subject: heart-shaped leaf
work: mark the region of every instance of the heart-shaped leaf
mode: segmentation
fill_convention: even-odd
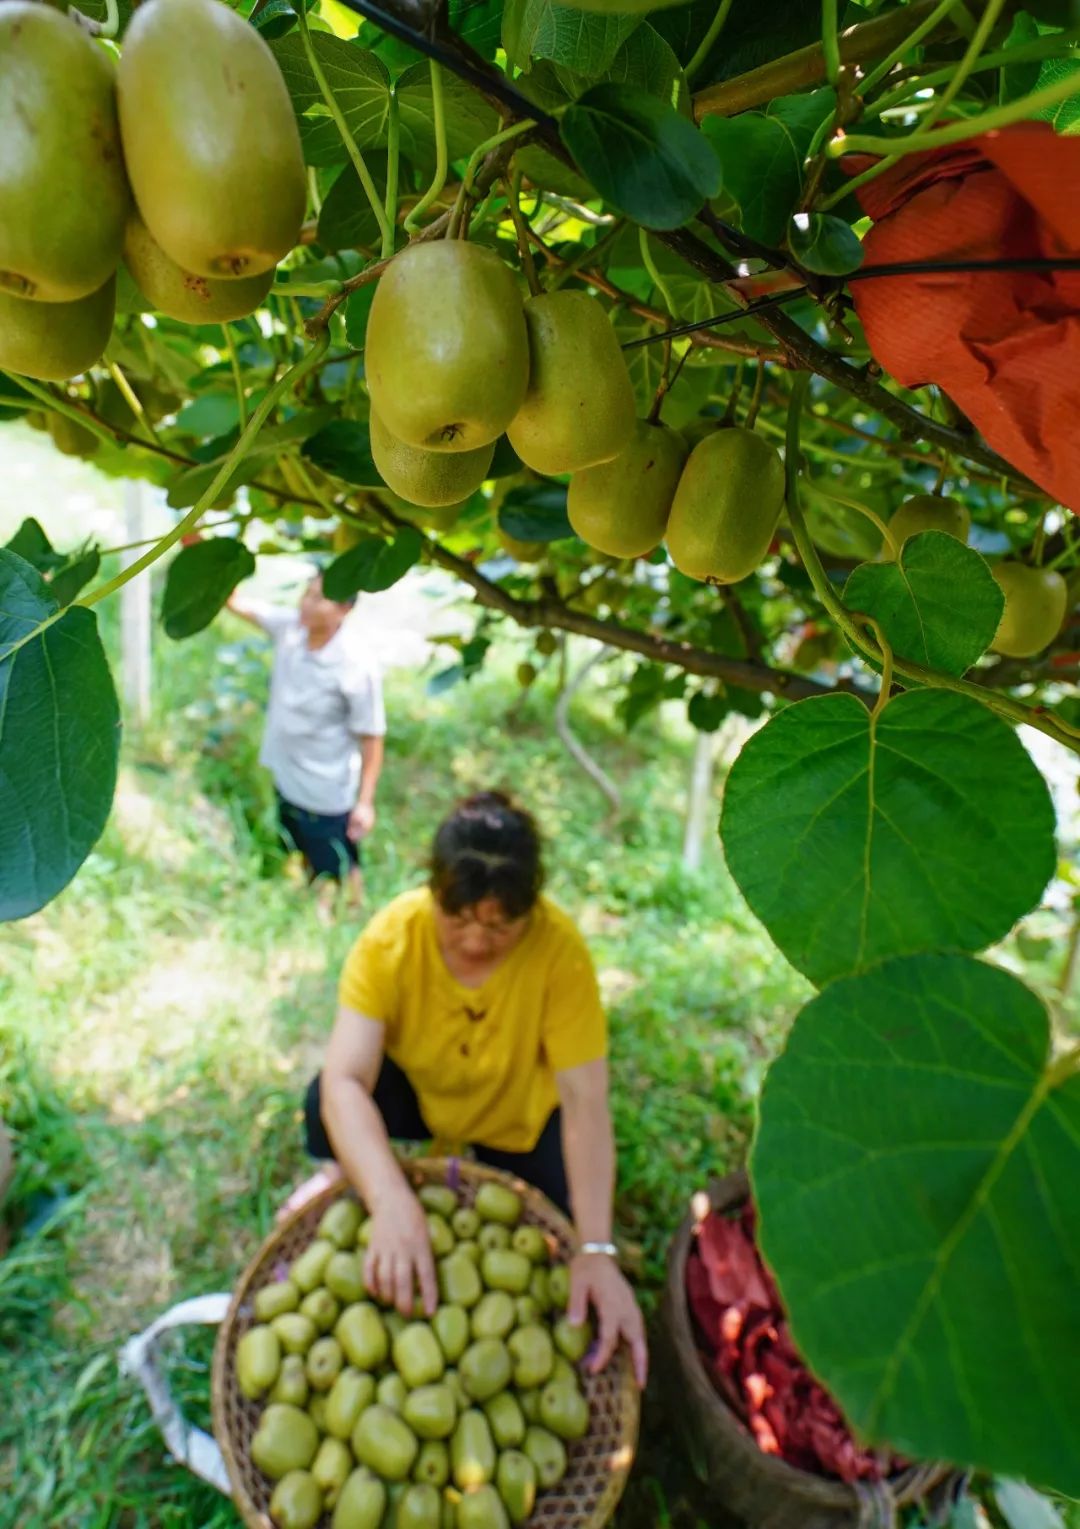
[[[205,628],[224,605],[239,582],[253,573],[256,565],[253,555],[240,540],[230,537],[211,537],[183,548],[169,565],[162,602],[162,620],[167,635],[175,639],[185,638]]]
[[[502,42],[510,64],[527,72],[534,60],[545,59],[570,67],[585,75],[598,75],[608,68],[623,43],[640,23],[640,17],[617,13],[585,12],[571,4],[561,5],[552,0],[505,0],[502,19]]]
[[[870,615],[876,618],[895,654],[931,668],[962,676],[990,645],[998,628],[1004,604],[1002,592],[981,555],[942,531],[926,531],[909,538],[902,547],[899,561],[861,565],[852,572],[845,587],[844,600],[849,610]]]
[[[399,112],[401,152],[405,159],[426,175],[435,167],[436,149],[433,126],[434,114],[429,63],[420,61],[403,71],[396,88]],[[443,109],[449,159],[467,158],[477,143],[495,132],[498,125],[496,113],[473,87],[444,69],[443,74]]]
[[[701,128],[716,150],[724,172],[724,194],[737,205],[741,229],[765,244],[780,245],[801,192],[805,154],[817,123],[833,110],[836,98],[831,90],[822,90],[809,95],[790,98],[789,110],[779,110],[783,102],[774,103],[766,112],[748,111],[729,118],[713,115],[706,117]]]
[[[561,137],[580,168],[605,200],[641,225],[656,229],[673,229],[692,219],[706,200],[719,194],[722,168],[711,145],[693,123],[670,105],[631,85],[601,84],[588,91],[566,110],[561,121]]]
[[[1055,867],[1054,811],[1046,784],[1012,729],[978,702],[938,690],[919,690],[893,698],[876,718],[852,695],[817,697],[786,707],[745,745],[727,780],[720,831],[728,865],[749,904],[790,962],[819,984],[893,955],[939,948],[978,950],[1004,935],[1037,902]]]
[[[360,592],[375,592],[387,589],[399,581],[420,558],[424,543],[424,536],[414,527],[404,526],[390,542],[376,536],[366,537],[331,563],[323,577],[323,590],[328,599],[345,601]]]
[[[1049,1018],[1038,998],[1010,974],[965,956],[935,953],[902,958],[831,985],[801,1012],[765,1082],[751,1170],[763,1253],[779,1282],[796,1343],[859,1433],[916,1459],[932,1457],[1037,1481],[1072,1495],[1079,1494],[1080,1304],[1080,1220],[1075,1211],[1080,1175],[1080,1082],[1076,1053],[1053,1062]]]
[[[36,637],[28,635],[58,609],[39,574],[26,560],[7,549],[0,550],[0,921],[19,919],[37,911],[66,886],[85,859],[104,828],[115,789],[120,732],[118,702],[93,612],[82,608],[69,609]]]
[[[385,66],[368,48],[324,32],[312,32],[311,41],[318,61],[353,138],[361,149],[385,143],[392,83]],[[298,116],[305,161],[316,166],[344,163],[349,157],[336,124],[326,112],[321,91],[309,64],[301,37],[293,32],[271,44]]]

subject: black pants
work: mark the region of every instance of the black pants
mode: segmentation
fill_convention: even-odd
[[[325,876],[338,881],[359,863],[358,846],[347,835],[349,814],[317,814],[295,806],[278,793],[279,825],[286,850],[297,850],[303,855],[311,879]]]
[[[562,1149],[560,1112],[557,1108],[549,1118],[534,1148],[526,1153],[506,1152],[475,1143],[474,1150],[479,1162],[520,1177],[537,1188],[565,1213],[569,1214],[569,1193]],[[416,1094],[403,1070],[388,1057],[383,1062],[373,1097],[391,1139],[407,1141],[428,1141],[434,1135],[423,1119]],[[308,1086],[305,1101],[305,1146],[310,1155],[319,1159],[333,1159],[335,1155],[321,1116],[320,1074]]]

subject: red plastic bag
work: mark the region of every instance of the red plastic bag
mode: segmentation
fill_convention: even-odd
[[[853,301],[874,358],[904,386],[938,383],[974,423],[992,447],[1062,504],[1080,511],[1080,271],[919,274],[851,281]],[[1080,137],[1060,137],[1047,123],[1029,122],[974,138],[963,144],[909,157],[858,192],[862,207],[875,221],[864,242],[866,265],[916,261],[1048,257],[1080,254]],[[857,171],[873,161],[851,157],[844,166]]]

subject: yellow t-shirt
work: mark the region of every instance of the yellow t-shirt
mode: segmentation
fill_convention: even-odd
[[[437,943],[431,891],[424,887],[401,895],[373,917],[351,949],[340,978],[339,1003],[385,1025],[387,1054],[404,1070],[416,1092],[423,1117],[435,1135],[449,1141],[475,1144],[512,1152],[531,1151],[557,1102],[555,1073],[605,1057],[607,1048],[606,1024],[592,962],[584,942],[568,916],[543,897],[534,908],[525,934],[490,978],[478,989],[463,987],[449,974]]]

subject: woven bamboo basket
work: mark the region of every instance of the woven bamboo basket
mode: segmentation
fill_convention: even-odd
[[[695,1222],[690,1214],[680,1228],[670,1249],[658,1357],[666,1392],[685,1420],[685,1431],[694,1459],[704,1467],[710,1491],[721,1509],[754,1529],[864,1529],[868,1525],[893,1524],[897,1508],[949,1494],[955,1478],[951,1468],[937,1463],[909,1468],[876,1488],[857,1487],[799,1470],[778,1457],[762,1453],[747,1427],[713,1385],[698,1349],[686,1292],[686,1267]],[[740,1170],[709,1188],[712,1208],[723,1213],[740,1207],[749,1196],[748,1176]]]
[[[235,1379],[236,1344],[253,1322],[251,1298],[282,1263],[287,1264],[308,1245],[325,1210],[341,1195],[353,1192],[343,1185],[334,1185],[295,1212],[268,1237],[241,1276],[216,1342],[212,1375],[212,1411],[214,1432],[224,1457],[236,1507],[248,1529],[274,1529],[268,1510],[272,1487],[250,1460],[250,1445],[262,1407],[243,1398]],[[608,1522],[622,1494],[634,1455],[639,1427],[639,1396],[628,1355],[623,1350],[601,1375],[581,1377],[592,1415],[587,1438],[568,1446],[568,1471],[558,1487],[541,1493],[526,1529],[600,1529]],[[525,1223],[537,1225],[555,1240],[561,1256],[568,1259],[574,1250],[572,1226],[538,1190],[519,1179],[471,1161],[440,1158],[404,1159],[403,1166],[414,1185],[448,1183],[458,1190],[463,1204],[472,1204],[478,1185],[491,1180],[512,1187],[523,1198]],[[320,1523],[329,1527],[329,1513]]]

